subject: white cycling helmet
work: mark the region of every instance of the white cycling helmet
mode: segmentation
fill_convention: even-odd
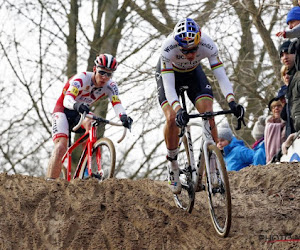
[[[179,46],[184,48],[188,48],[193,47],[199,44],[200,42],[201,35],[201,31],[199,26],[193,19],[189,18],[184,18],[179,21],[176,25],[173,32],[173,36],[176,41],[177,41]]]

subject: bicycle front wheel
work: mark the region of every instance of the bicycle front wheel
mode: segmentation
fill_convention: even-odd
[[[205,168],[206,174],[206,191],[208,196],[209,206],[209,210],[214,227],[219,236],[225,237],[229,234],[231,223],[231,197],[228,177],[227,172],[223,158],[222,154],[216,145],[209,145],[208,150],[209,166]],[[211,180],[208,179],[207,171],[210,171]]]
[[[176,206],[190,213],[191,213],[194,206],[195,195],[193,182],[192,179],[192,173],[190,160],[190,156],[187,143],[187,139],[185,135],[184,134],[183,143],[183,148],[180,149],[177,157],[178,165],[180,169],[180,174],[179,178],[182,186],[182,190],[180,194],[174,194],[174,199]]]
[[[116,160],[116,155],[115,148],[113,143],[110,139],[106,138],[102,138],[98,140],[97,140],[94,145],[92,151],[92,162],[91,166],[92,170],[92,177],[95,177],[102,181],[103,180],[114,177],[115,166]],[[79,174],[79,178],[81,179],[85,179],[89,177],[88,174],[88,156],[86,153],[83,163],[82,167]]]

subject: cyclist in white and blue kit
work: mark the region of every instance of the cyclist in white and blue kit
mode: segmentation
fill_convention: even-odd
[[[179,137],[178,139],[179,128],[186,125],[189,120],[188,114],[182,108],[179,102],[178,93],[180,86],[185,85],[190,86],[187,92],[188,96],[199,112],[204,112],[213,111],[213,95],[211,86],[206,77],[201,67],[200,62],[202,59],[207,58],[214,75],[217,79],[224,95],[231,109],[238,118],[244,110],[242,106],[237,104],[235,101],[232,85],[227,76],[222,62],[219,58],[218,54],[218,50],[212,39],[201,31],[197,23],[192,18],[184,18],[177,23],[172,34],[167,37],[162,46],[160,57],[156,70],[156,76],[158,96],[160,104],[166,118],[166,122],[164,130],[164,135],[167,148],[167,158],[170,163],[168,167],[168,183],[173,193],[178,194],[181,192],[181,185],[179,181],[179,170],[177,160]],[[217,130],[213,117],[209,121],[214,140],[217,142]]]

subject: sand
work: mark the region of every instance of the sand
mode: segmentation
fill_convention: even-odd
[[[195,207],[191,215],[175,207],[171,194],[165,182],[146,179],[137,180],[117,179],[112,179],[99,183],[95,180],[74,180],[70,182],[63,180],[48,182],[42,178],[20,175],[0,174],[0,249],[180,249],[300,249],[300,166],[298,163],[274,164],[266,166],[251,166],[238,172],[229,172],[232,197],[232,224],[230,233],[227,238],[221,238],[216,234],[212,225],[207,207],[207,199],[204,192],[197,193]]]

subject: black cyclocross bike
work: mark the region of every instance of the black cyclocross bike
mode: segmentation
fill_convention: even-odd
[[[182,190],[180,194],[174,194],[174,199],[175,203],[178,207],[191,213],[194,206],[195,198],[195,193],[206,190],[209,204],[209,210],[214,227],[219,236],[225,237],[229,234],[231,223],[231,197],[228,176],[222,154],[216,145],[212,137],[211,131],[208,119],[215,116],[233,113],[230,109],[225,111],[198,113],[199,114],[190,114],[188,118],[202,118],[202,135],[200,139],[200,150],[198,160],[196,165],[194,154],[190,128],[194,125],[191,123],[181,129],[179,144],[179,153],[177,159],[180,170],[180,174],[179,178],[182,186]],[[186,110],[186,105],[184,92],[189,88],[183,85],[180,89],[180,94],[182,103],[182,107]],[[236,130],[240,130],[242,121],[245,124],[243,119],[244,115],[243,113],[238,119],[238,125]]]

